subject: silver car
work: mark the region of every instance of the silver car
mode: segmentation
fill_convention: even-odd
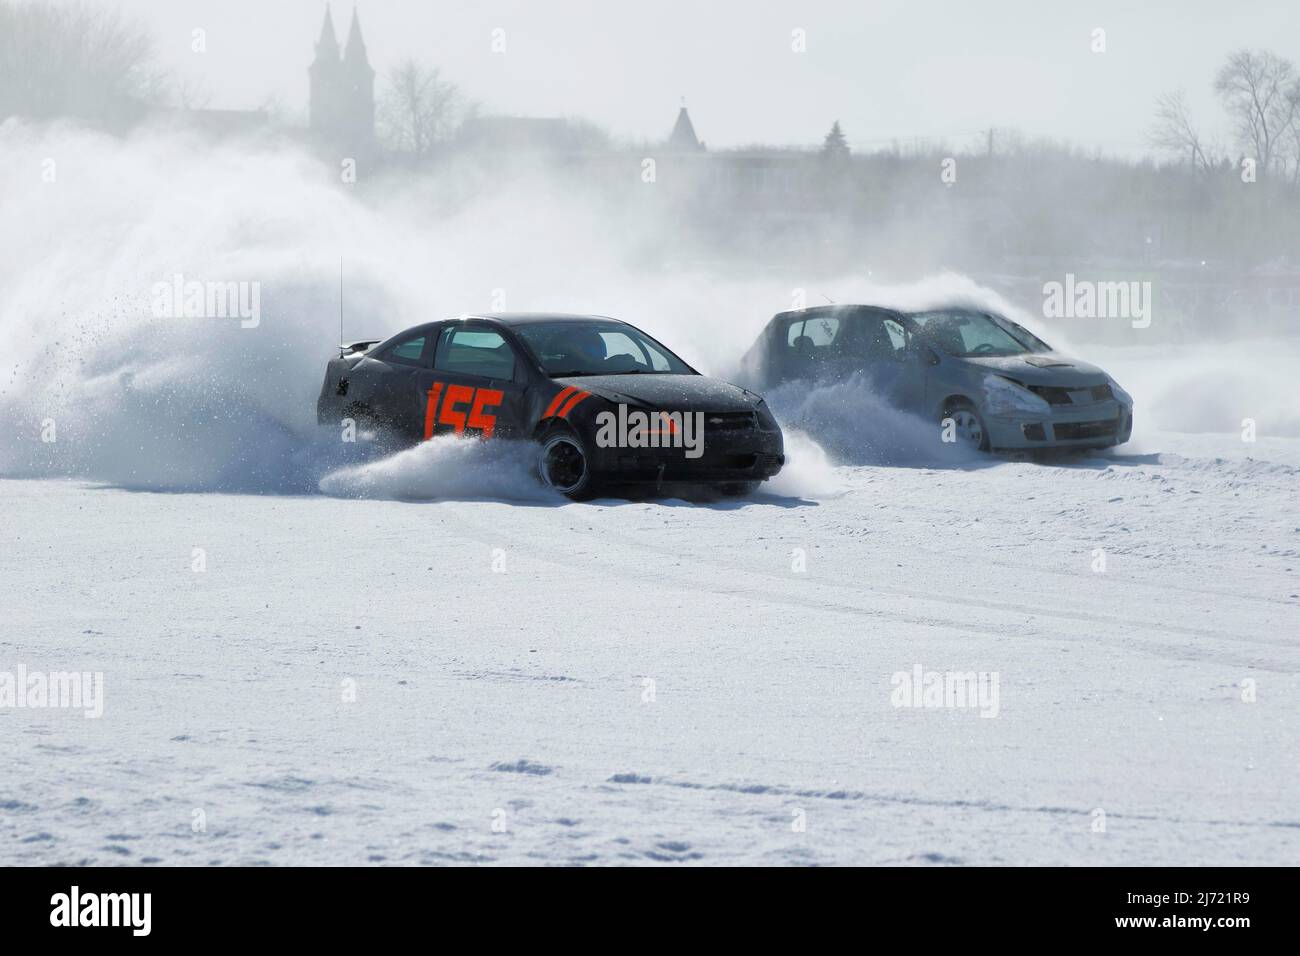
[[[865,305],[834,305],[777,313],[743,359],[743,373],[756,388],[769,389],[790,382],[834,382],[861,375],[891,404],[942,424],[954,438],[984,450],[1060,447],[1102,448],[1124,443],[1131,437],[1133,398],[1100,368],[1058,353],[1022,326],[996,313],[961,307],[905,312]]]

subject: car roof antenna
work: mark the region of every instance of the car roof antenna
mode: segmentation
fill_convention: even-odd
[[[833,305],[837,303],[824,293],[817,293],[827,300],[828,303]]]

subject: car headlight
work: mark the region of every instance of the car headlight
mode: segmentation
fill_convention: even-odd
[[[1047,401],[1013,380],[999,375],[988,375],[984,381],[984,395],[986,408],[993,414],[1024,413],[1046,414],[1050,412],[1050,406]]]
[[[1108,380],[1113,396],[1122,403],[1132,408],[1134,404],[1133,397],[1116,382],[1112,377],[1107,376]]]

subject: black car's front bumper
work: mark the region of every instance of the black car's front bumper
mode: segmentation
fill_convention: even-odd
[[[785,463],[781,432],[756,429],[745,434],[709,436],[706,429],[701,455],[689,458],[685,447],[646,448],[642,447],[618,447],[591,449],[591,464],[593,471],[610,480],[631,483],[683,482],[718,483],[760,481],[776,475]]]

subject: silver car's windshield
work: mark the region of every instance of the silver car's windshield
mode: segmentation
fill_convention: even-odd
[[[1047,346],[1027,331],[999,316],[967,310],[951,309],[912,314],[909,316],[929,343],[950,355],[957,357],[1009,356],[1047,350]]]

